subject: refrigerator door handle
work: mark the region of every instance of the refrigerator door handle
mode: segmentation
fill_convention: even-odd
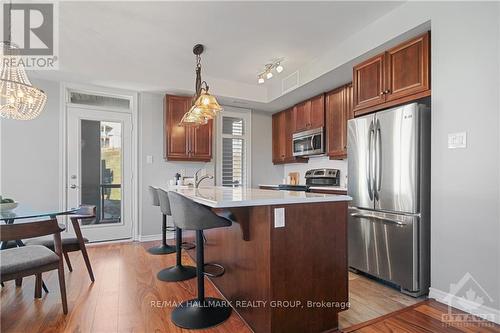
[[[381,165],[382,153],[381,134],[380,121],[377,119],[376,127],[375,144],[376,149],[375,147],[376,152],[375,156],[376,160],[375,164],[376,168],[375,188],[377,199],[378,197],[378,193],[381,189],[382,168]]]
[[[374,164],[373,158],[374,148],[374,139],[375,135],[374,124],[372,120],[369,127],[368,155],[368,192],[370,199],[370,200],[374,200]]]

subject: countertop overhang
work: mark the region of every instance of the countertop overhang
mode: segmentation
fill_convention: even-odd
[[[170,191],[174,191],[198,203],[214,208],[246,207],[253,206],[281,205],[296,204],[319,203],[334,202],[350,201],[353,199],[346,195],[312,193],[296,191],[282,191],[270,190],[246,187],[235,187],[237,188],[216,186],[204,187],[197,188],[181,186],[161,187],[165,190]]]

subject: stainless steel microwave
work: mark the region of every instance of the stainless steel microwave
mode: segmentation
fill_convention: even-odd
[[[293,143],[293,156],[301,156],[316,155],[325,153],[324,140],[324,131],[323,127],[319,128],[296,133],[294,133],[292,137]]]

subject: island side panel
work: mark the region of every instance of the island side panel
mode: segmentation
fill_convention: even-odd
[[[315,307],[308,307],[307,301],[318,302],[348,302],[347,225],[347,202],[330,202],[276,206],[272,206],[271,219],[274,220],[274,208],[285,208],[285,227],[271,227],[271,298],[276,301],[287,301],[291,303],[272,308],[272,327],[271,332],[322,332],[338,328],[338,312],[346,309],[322,307],[317,302]],[[295,301],[301,301],[301,307],[286,307],[296,305]]]
[[[270,219],[271,210],[269,206],[230,208],[230,212],[233,213],[237,222],[226,228],[211,229],[204,231],[207,241],[205,245],[205,263],[217,263],[223,265],[226,273],[220,277],[210,279],[221,293],[236,306],[237,301],[254,302],[245,304],[250,307],[240,306],[235,308],[240,315],[255,332],[270,332],[271,312],[268,307],[270,298]],[[194,250],[189,250],[191,257],[195,258]],[[266,301],[266,306],[256,301]],[[187,240],[192,241],[193,237],[189,235]],[[248,241],[244,240],[244,233]],[[218,208],[213,210],[217,212]]]

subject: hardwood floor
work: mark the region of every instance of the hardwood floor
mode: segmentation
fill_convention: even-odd
[[[89,246],[88,251],[94,270],[96,281],[91,283],[80,252],[70,253],[73,269],[72,273],[66,272],[66,281],[69,312],[67,316],[63,316],[57,281],[57,274],[44,274],[43,278],[50,291],[38,300],[33,300],[34,278],[24,278],[23,288],[15,288],[14,282],[7,282],[1,290],[1,332],[107,332],[188,332],[172,324],[170,314],[173,308],[163,302],[174,301],[179,302],[196,297],[196,279],[178,283],[167,283],[156,280],[156,272],[175,263],[175,255],[155,256],[149,254],[145,250],[156,243],[117,243],[108,245]],[[219,333],[251,332],[234,311],[228,321],[212,329],[199,331]],[[210,283],[206,283],[206,296],[220,296]],[[184,252],[183,259],[184,263],[192,261]]]
[[[373,319],[404,308],[422,301],[426,297],[415,298],[402,294],[397,290],[361,275],[349,272],[349,295],[350,309],[339,313],[339,326],[341,329]]]
[[[462,318],[452,317],[456,320],[448,321],[450,310],[446,305],[432,300],[427,300],[417,304],[370,321],[362,324],[356,325],[342,331],[345,333],[412,333],[429,332],[458,333],[464,332],[471,333],[500,333],[500,326],[493,323],[481,320],[456,309],[451,309],[452,315],[466,315]]]
[[[158,242],[146,243],[120,243],[89,246],[88,251],[93,266],[96,279],[95,283],[91,283],[80,252],[69,253],[74,269],[70,274],[66,269],[66,280],[69,312],[67,316],[63,316],[56,273],[49,272],[42,276],[50,291],[37,300],[33,299],[34,287],[34,278],[24,278],[23,288],[16,288],[13,281],[7,282],[0,292],[1,309],[1,332],[8,332],[130,332],[188,332],[172,324],[170,316],[174,303],[193,298],[196,294],[195,279],[178,283],[161,282],[156,279],[156,272],[175,263],[175,255],[155,256],[148,254],[145,250]],[[402,309],[419,301],[373,281],[362,276],[350,273],[349,277],[351,309],[340,313],[340,325],[341,329]],[[216,327],[199,332],[224,333],[246,333],[251,331],[234,311],[228,321]],[[428,303],[426,307],[417,308],[403,317],[422,315],[430,317],[440,315]],[[359,331],[346,330],[346,332],[401,332],[397,329],[387,329],[392,321],[385,326],[364,327]],[[211,283],[207,281],[206,289],[207,296],[221,297]],[[183,252],[183,262],[193,264],[187,254]],[[421,332],[416,329],[402,332]],[[422,330],[422,332],[438,332],[430,330]]]

